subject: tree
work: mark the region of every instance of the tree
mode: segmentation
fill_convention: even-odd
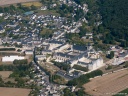
[[[75,93],[71,92],[68,88],[65,88],[64,91],[64,96],[76,96]]]
[[[3,13],[4,12],[2,7],[0,7],[0,13]]]
[[[66,72],[69,68],[70,70],[70,65],[69,64],[57,62],[53,61],[54,65],[60,68],[61,69],[65,70]]]
[[[9,12],[10,11],[9,7],[4,7],[4,12]]]
[[[124,64],[124,68],[127,68],[128,66],[128,62],[127,60]]]
[[[86,26],[89,26],[85,23],[84,22],[80,28],[79,27],[80,33],[79,32],[80,37],[82,37],[86,35],[86,31],[87,33],[88,31],[86,28]]]
[[[99,31],[104,34],[106,32],[104,32],[107,28],[109,31],[107,32],[108,36],[105,36],[104,39],[104,43],[107,43],[112,44],[113,42],[113,40],[115,40],[120,43],[121,43],[122,48],[123,47],[127,47],[128,45],[125,41],[128,41],[128,18],[127,20],[128,16],[128,10],[127,12],[128,6],[127,7],[128,3],[128,0],[121,0],[123,1],[117,0],[98,0],[99,11],[102,17],[102,27],[104,28],[99,28]],[[123,43],[122,41],[123,39]]]
[[[74,65],[73,68],[79,70],[87,72],[88,70],[88,68],[87,67],[83,67],[79,65]]]
[[[18,49],[17,52],[21,52],[23,50]]]
[[[81,89],[77,91],[76,94],[78,96],[85,96],[85,93],[83,89]]]
[[[12,5],[9,6],[10,10],[14,11],[15,9],[16,11],[16,7]]]
[[[37,10],[37,7],[33,5],[31,5],[31,10]]]
[[[46,59],[44,59],[43,62],[46,62]]]
[[[22,59],[24,60],[14,60],[13,63],[15,65],[19,65],[20,63],[20,65],[24,64],[28,64],[28,63],[27,59]]]
[[[114,51],[111,51],[109,55],[107,56],[110,60],[111,59],[114,57]]]
[[[21,3],[18,3],[17,6],[20,7],[22,6]]]
[[[108,65],[107,68],[104,69],[108,70],[112,69],[112,66]]]
[[[76,86],[76,85],[80,87],[84,84],[88,82],[89,82],[90,77],[91,78],[94,78],[96,76],[100,76],[104,73],[100,70],[96,70],[94,71],[93,71],[84,75],[82,75],[78,78],[76,78],[72,80],[71,80],[66,84],[69,86]]]
[[[44,4],[45,2],[45,0],[41,0],[41,3]]]

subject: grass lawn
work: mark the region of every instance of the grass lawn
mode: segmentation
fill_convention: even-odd
[[[61,77],[55,80],[52,80],[56,83],[61,84],[66,84],[67,82],[65,78]]]
[[[61,70],[56,66],[52,64],[48,63],[39,63],[40,66],[48,72],[52,74],[53,75],[55,75],[57,71]]]
[[[12,75],[12,71],[0,71],[0,76],[2,76],[2,78],[8,78],[11,73]]]
[[[46,15],[47,15],[51,14],[56,16],[60,16],[61,15],[54,10],[38,10],[37,13],[37,15],[43,15],[41,14]]]
[[[43,28],[40,34],[41,36],[45,37],[49,37],[53,32],[53,30],[45,28]]]
[[[42,35],[45,35],[48,31],[48,33],[52,33],[52,30],[45,28],[43,28],[41,32]]]
[[[42,5],[42,3],[38,2],[28,2],[26,3],[22,3],[23,6],[30,7],[32,5],[36,6],[37,7],[41,7]]]

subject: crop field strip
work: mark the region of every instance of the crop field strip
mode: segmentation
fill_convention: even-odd
[[[108,75],[93,79],[88,83],[84,85],[85,91],[90,94],[92,95],[96,95],[97,96],[102,95],[107,96],[105,95],[110,96],[111,96],[127,88],[128,88],[128,81],[127,83],[128,79],[128,70],[124,70],[119,72],[113,73]]]
[[[21,3],[27,2],[40,1],[38,0],[0,0],[0,6],[8,5],[12,4]]]

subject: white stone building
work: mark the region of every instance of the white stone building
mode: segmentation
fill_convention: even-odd
[[[103,59],[102,58],[98,58],[100,59],[92,60],[90,64],[88,64],[88,68],[90,71],[95,70],[103,66],[104,66]]]
[[[4,56],[6,57],[2,57],[2,62],[13,62],[15,60],[22,60],[26,58],[23,56]]]
[[[42,55],[36,55],[35,59],[38,61],[42,61],[42,60],[46,59],[46,56]]]
[[[26,50],[25,53],[27,55],[33,55],[33,50]]]
[[[71,67],[73,67],[75,65],[79,65],[83,67],[87,67],[89,70],[90,71],[95,70],[103,66],[104,66],[103,60],[101,56],[100,58],[100,54],[97,52],[88,52],[90,51],[86,52],[82,54],[81,53],[78,57],[73,60],[71,60]]]

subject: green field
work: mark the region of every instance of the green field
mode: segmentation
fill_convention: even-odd
[[[38,10],[37,13],[37,15],[43,15],[41,14],[46,15],[50,15],[51,14],[56,16],[60,16],[61,15],[54,10]]]
[[[42,3],[38,2],[25,2],[27,3],[22,3],[23,6],[29,7],[33,5],[37,7],[41,7],[42,5]]]

